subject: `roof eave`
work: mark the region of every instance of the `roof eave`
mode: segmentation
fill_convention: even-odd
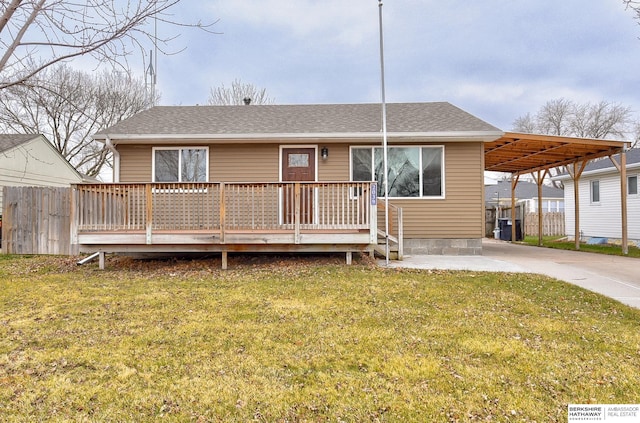
[[[383,137],[381,132],[363,132],[359,133],[302,133],[244,134],[104,134],[95,134],[92,139],[104,142],[108,137],[119,144],[138,143],[145,140],[155,143],[168,143],[201,141],[220,142],[243,140],[252,141],[257,143],[264,142],[271,142],[281,140],[306,140],[339,141],[350,140],[367,141]],[[388,132],[387,137],[393,140],[413,139],[427,141],[468,142],[468,141],[485,142],[495,141],[504,134],[500,131],[452,131],[448,132]]]

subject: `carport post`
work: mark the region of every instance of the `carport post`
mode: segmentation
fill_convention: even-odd
[[[611,161],[620,173],[621,201],[621,242],[622,252],[624,255],[628,255],[628,226],[627,195],[627,186],[626,163],[626,146],[620,150],[620,163],[617,163],[613,156],[609,156]]]
[[[550,171],[546,168],[543,173],[542,170],[538,170],[537,174],[532,174],[533,177],[537,184],[538,194],[538,202],[537,206],[538,212],[538,246],[543,246],[543,237],[544,233],[543,228],[543,219],[542,196],[543,196],[542,189],[542,185],[544,180]]]
[[[516,235],[516,231],[517,227],[516,222],[515,207],[516,209],[515,193],[517,184],[519,180],[520,174],[514,175],[512,173],[511,190],[511,219],[512,223],[511,230],[511,242],[515,242],[517,240]]]
[[[574,215],[574,230],[575,246],[576,250],[580,250],[580,220],[579,213],[580,209],[579,204],[579,180],[582,174],[587,163],[587,161],[577,161],[573,163],[573,170],[570,165],[567,168],[573,180],[574,184],[574,202],[575,206]]]
[[[628,233],[627,210],[627,186],[626,163],[626,146],[621,150],[620,157],[620,163],[621,171],[620,169],[621,185],[621,222],[622,226],[621,231],[622,252],[624,255],[628,255]]]

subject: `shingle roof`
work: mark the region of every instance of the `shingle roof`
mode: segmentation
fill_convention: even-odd
[[[511,181],[499,181],[497,185],[485,185],[485,201],[490,203],[496,199],[499,193],[500,198],[511,198]],[[518,200],[538,198],[538,191],[537,184],[526,181],[519,181],[516,187],[515,196]],[[564,191],[561,189],[546,185],[542,185],[542,198],[564,198]]]
[[[38,136],[34,134],[0,134],[0,153],[7,151],[20,145],[32,140]]]
[[[208,135],[341,134],[381,133],[381,104],[327,104],[325,105],[270,105],[228,106],[163,106],[151,108],[96,134],[96,138],[124,136],[158,135],[177,136],[181,135],[204,136]],[[395,103],[387,105],[387,129],[389,133],[491,132],[501,132],[499,129],[464,111],[446,102],[435,103]]]
[[[610,159],[606,158],[604,158],[588,163],[585,167],[583,173],[588,172],[605,169],[611,168],[612,170],[616,168],[615,167]],[[627,166],[636,163],[640,163],[640,148],[634,148],[636,149],[631,149],[626,152],[626,160]],[[617,163],[620,163],[620,156],[621,155],[617,154],[613,156]]]
[[[609,158],[605,157],[588,163],[583,171],[582,175],[587,175],[590,173],[595,172],[599,173],[602,172],[607,173],[608,171],[617,172],[617,169]],[[640,166],[640,148],[627,149],[626,158],[627,168],[632,165],[636,167]],[[570,178],[569,172],[564,172],[554,177],[561,180]],[[612,156],[616,162],[620,163],[620,154],[616,154]]]

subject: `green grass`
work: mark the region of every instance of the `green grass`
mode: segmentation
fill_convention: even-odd
[[[246,421],[270,422],[315,421],[451,422],[456,421],[565,422],[568,403],[638,403],[640,396],[640,311],[601,296],[539,275],[381,269],[363,260],[345,267],[342,257],[231,256],[229,271],[219,271],[220,260],[136,262],[124,259],[110,260],[107,271],[99,271],[95,264],[80,268],[67,258],[0,256],[0,415],[3,421]]]
[[[606,244],[596,245],[591,245],[584,243],[580,243],[580,251],[603,254],[623,256],[621,245]],[[543,239],[543,247],[567,250],[575,250],[575,241],[568,241],[563,238],[551,236],[545,236]],[[640,248],[632,246],[628,246],[628,257],[640,258]],[[538,236],[526,236],[523,243],[536,246],[538,245]]]

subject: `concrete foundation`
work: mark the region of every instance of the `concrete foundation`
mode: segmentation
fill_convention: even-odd
[[[482,238],[474,239],[408,239],[404,238],[404,254],[409,255],[442,255],[465,256],[482,255]]]

